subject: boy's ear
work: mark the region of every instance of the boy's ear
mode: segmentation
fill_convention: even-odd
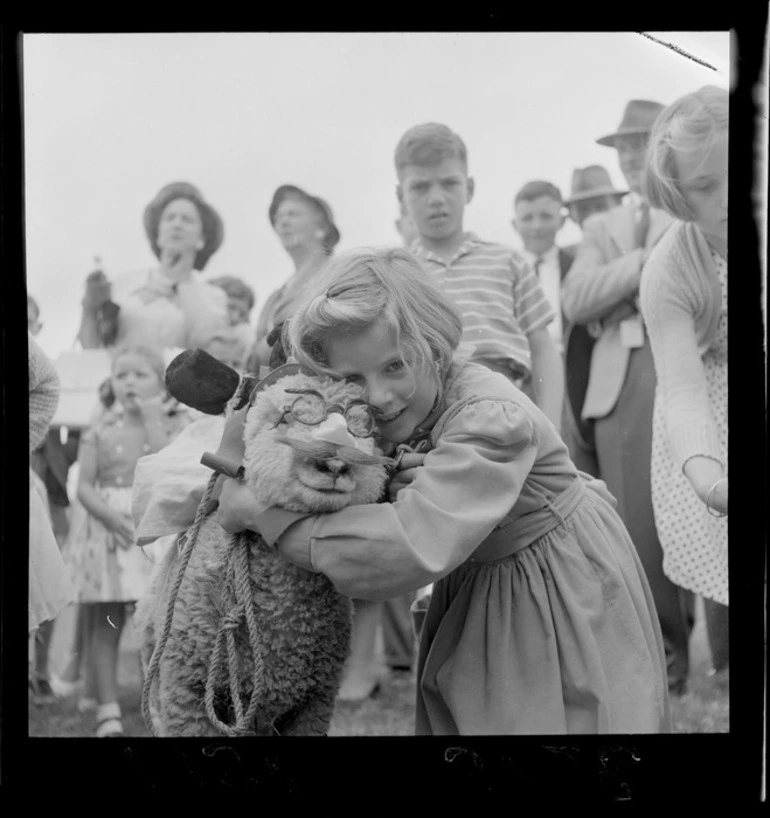
[[[468,177],[467,182],[467,189],[466,204],[471,203],[475,190],[475,181],[473,177]]]
[[[520,235],[520,232],[518,226],[518,220],[514,216],[511,220],[511,224],[515,232]]]
[[[404,204],[403,197],[403,193],[401,183],[400,185],[400,181],[396,186],[396,196],[399,203],[399,204],[403,205]]]

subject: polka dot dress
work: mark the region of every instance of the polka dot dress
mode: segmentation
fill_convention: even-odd
[[[675,584],[723,604],[728,605],[727,520],[710,515],[682,471],[675,464],[668,447],[665,429],[663,402],[656,397],[653,421],[652,474],[652,496],[657,530],[664,554],[663,567],[665,573]],[[722,294],[721,312],[715,340],[702,358],[707,382],[710,407],[720,443],[722,462],[727,463],[727,264],[723,258],[712,251]]]
[[[66,551],[66,561],[80,602],[132,602],[138,600],[148,586],[154,565],[142,549],[133,544],[127,547],[120,545],[115,536],[100,520],[89,514],[83,514],[79,525],[71,530]],[[126,427],[120,418],[111,414],[95,424],[82,438],[81,445],[95,446],[97,456],[97,492],[109,508],[130,518],[131,510],[133,473],[139,458],[149,453],[150,447],[135,431]]]

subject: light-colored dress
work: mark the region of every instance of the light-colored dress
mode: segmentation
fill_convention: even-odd
[[[274,508],[258,516],[258,527],[266,541],[294,562],[327,575],[343,595],[368,599],[386,599],[434,583],[419,645],[416,733],[425,735],[627,733],[667,732],[670,728],[665,657],[652,595],[637,553],[603,483],[578,474],[558,433],[540,410],[502,375],[456,357],[445,384],[447,408],[431,431],[429,450],[412,483],[400,491],[396,502],[346,508],[336,513],[308,517]]]
[[[42,622],[53,619],[73,598],[73,590],[52,529],[47,493],[43,481],[29,468],[29,538],[28,627],[30,632],[37,628]],[[29,413],[29,444],[30,454],[42,444],[58,405],[60,391],[59,378],[51,361],[28,332]]]
[[[664,400],[659,392],[656,396],[653,426],[652,472],[651,481],[656,524],[664,553],[663,570],[675,584],[725,605],[729,603],[728,580],[727,518],[718,518],[708,513],[705,504],[699,499],[686,476],[676,463],[669,447],[666,429]],[[710,411],[721,449],[721,462],[727,463],[727,262],[713,250],[712,257],[721,289],[721,309],[715,338],[702,357],[708,392]]]
[[[65,550],[67,563],[81,603],[109,602],[133,602],[139,599],[149,583],[154,565],[147,555],[133,543],[123,547],[114,534],[98,519],[87,513],[81,517],[78,527],[73,523]],[[80,444],[81,451],[89,447],[95,449],[97,464],[96,490],[109,508],[130,518],[134,474],[138,460],[152,451],[148,443],[137,443],[136,430],[129,430],[124,424],[120,408],[117,404],[115,409],[105,411],[91,428],[83,434]],[[170,417],[166,422],[173,433],[177,431],[182,420]]]
[[[53,532],[48,507],[47,494],[42,480],[30,468],[29,479],[30,514],[29,535],[28,629],[30,633],[42,623],[54,619],[74,599],[75,593]]]

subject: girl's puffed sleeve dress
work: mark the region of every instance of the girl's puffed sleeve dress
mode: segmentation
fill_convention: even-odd
[[[577,473],[557,432],[537,407],[505,378],[478,365],[459,362],[451,368],[445,390],[447,408],[431,432],[431,448],[412,483],[400,492],[396,502],[353,507],[331,514],[308,517],[272,508],[259,516],[259,531],[291,560],[328,576],[343,595],[368,599],[384,599],[435,583],[419,646],[416,733],[433,735],[609,733],[643,733],[668,731],[670,723],[665,658],[652,596],[635,549],[603,483]]]

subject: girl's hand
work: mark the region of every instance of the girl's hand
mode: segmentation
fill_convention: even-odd
[[[174,284],[177,284],[190,279],[196,256],[196,251],[182,252],[178,250],[171,250],[163,248],[160,255],[161,269],[164,277]]]
[[[124,549],[132,546],[134,542],[134,530],[132,521],[129,515],[115,513],[105,521],[106,527],[114,532],[118,545]]]
[[[726,515],[728,511],[728,480],[726,476],[718,482],[713,492],[708,496],[704,497],[704,502],[708,502],[708,507],[712,513],[719,515]]]
[[[412,482],[416,475],[418,469],[423,463],[425,457],[425,453],[421,453],[405,452],[401,458],[395,474],[391,479],[388,486],[388,493],[390,502],[394,502],[399,491]]]
[[[268,507],[259,503],[249,487],[243,481],[232,478],[224,480],[219,500],[219,506],[216,518],[223,529],[229,533],[238,533],[244,530],[249,530],[259,533],[256,518]]]
[[[162,423],[165,416],[165,407],[161,395],[157,395],[149,398],[142,398],[136,395],[132,401],[138,409],[141,416],[144,421],[158,424]]]

